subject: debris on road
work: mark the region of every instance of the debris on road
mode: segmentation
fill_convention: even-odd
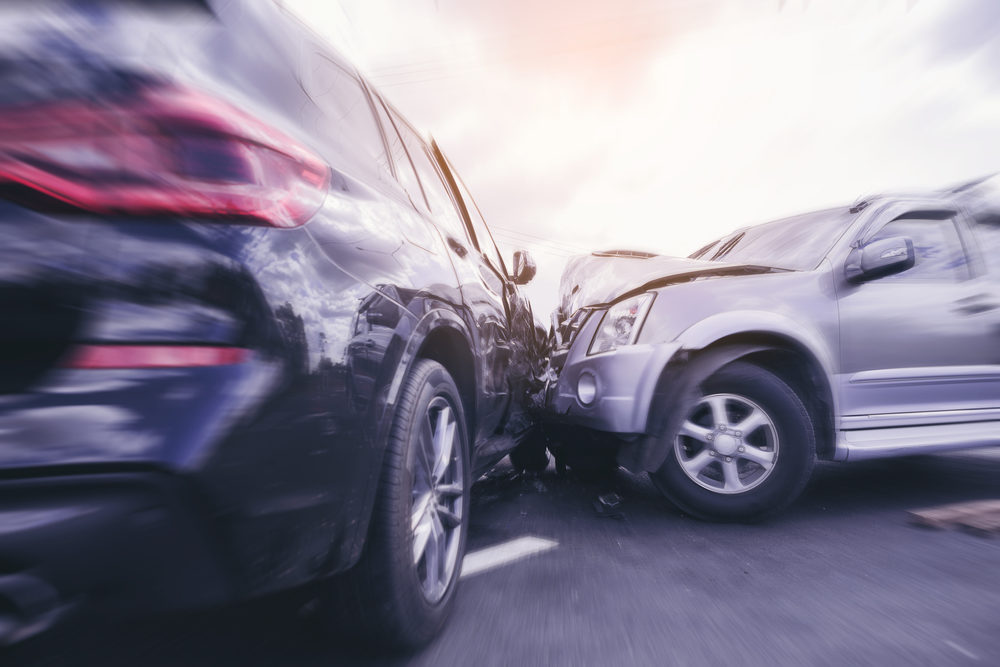
[[[959,503],[909,512],[912,522],[920,526],[937,529],[942,529],[958,527],[979,535],[988,536],[1000,533],[1000,500],[994,499]]]
[[[622,501],[622,497],[617,493],[613,492],[598,494],[594,504],[594,508],[598,516],[609,518],[624,518],[624,514],[621,509]]]
[[[539,478],[535,477],[530,481],[530,485],[537,493],[547,493],[548,489],[546,485]]]

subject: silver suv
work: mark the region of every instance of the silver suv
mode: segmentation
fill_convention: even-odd
[[[981,195],[986,186],[981,182],[931,196],[875,197],[848,207],[826,210],[741,229],[682,259],[617,250],[574,259],[563,275],[545,403],[548,422],[588,427],[620,436],[617,462],[634,471],[648,471],[662,492],[681,509],[706,519],[755,520],[789,505],[807,484],[816,458],[843,461],[1000,444],[1000,225]]]

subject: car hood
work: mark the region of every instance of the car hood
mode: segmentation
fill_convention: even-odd
[[[742,275],[773,272],[781,270],[763,266],[727,263],[639,253],[615,252],[577,256],[570,259],[560,280],[558,320],[563,320],[582,307],[609,303],[628,294],[709,276]]]

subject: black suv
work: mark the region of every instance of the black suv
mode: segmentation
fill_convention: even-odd
[[[426,141],[338,54],[273,2],[42,2],[5,7],[0,35],[0,510],[0,645],[31,635],[79,605],[162,610],[216,603],[334,578],[329,606],[391,644],[419,645],[441,628],[454,594],[465,546],[471,481],[514,446],[521,397],[537,357],[538,330],[526,299],[516,289],[535,273],[527,253],[517,253],[509,273],[465,186],[434,143]]]

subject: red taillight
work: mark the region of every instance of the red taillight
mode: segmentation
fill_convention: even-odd
[[[83,345],[74,348],[61,365],[63,368],[78,369],[128,369],[197,367],[231,365],[242,363],[249,359],[250,351],[242,348],[203,346],[169,345]]]
[[[149,88],[128,102],[62,101],[0,111],[0,184],[15,185],[76,208],[107,215],[176,216],[230,220],[281,227],[294,227],[305,223],[321,206],[329,184],[329,170],[320,158],[288,137],[226,103],[191,91],[163,85]]]

